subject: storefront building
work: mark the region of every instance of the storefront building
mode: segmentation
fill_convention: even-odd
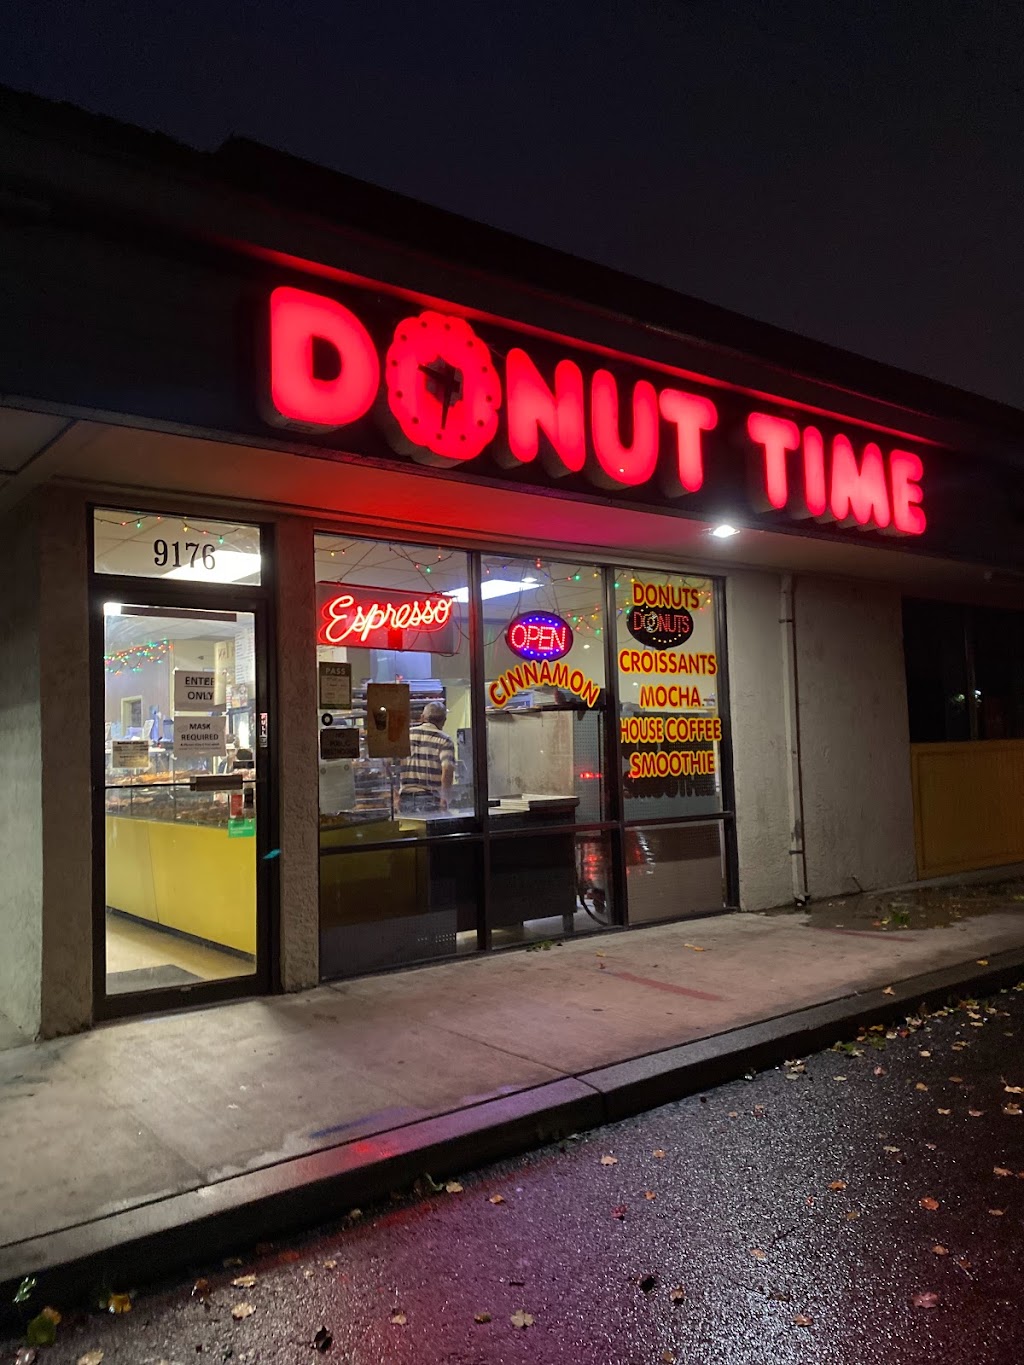
[[[1021,416],[997,405],[776,331],[240,141],[209,154],[10,92],[0,99],[0,287],[3,304],[0,428],[0,805],[1,1008],[27,1034],[55,1035],[118,1015],[311,986],[322,980],[736,909],[756,910],[1024,858],[1024,673]]]

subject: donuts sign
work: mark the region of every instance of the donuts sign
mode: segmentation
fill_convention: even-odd
[[[725,386],[702,382],[627,356],[620,365],[582,349],[565,355],[549,341],[525,341],[509,324],[492,347],[465,317],[429,308],[395,318],[401,303],[382,321],[377,298],[357,307],[302,289],[282,285],[269,297],[269,388],[264,413],[274,424],[323,435],[345,430],[349,449],[372,454],[373,437],[360,441],[356,430],[374,429],[388,451],[441,467],[464,466],[490,457],[502,471],[532,482],[562,481],[620,491],[648,490],[659,499],[696,499],[714,474],[721,489],[725,470],[740,459],[746,466],[747,495],[755,511],[917,537],[925,531],[924,462],[916,452],[891,445],[881,432],[822,415],[800,424],[769,400],[754,403]]]

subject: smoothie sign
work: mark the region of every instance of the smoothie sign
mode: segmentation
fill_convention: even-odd
[[[714,704],[706,694],[702,701],[702,689],[715,686],[704,681],[717,676],[717,658],[714,652],[686,650],[694,628],[693,612],[702,608],[700,591],[683,585],[647,583],[636,579],[631,585],[631,597],[623,612],[628,633],[647,648],[620,648],[617,655],[621,679],[637,681],[638,715],[623,715],[618,722],[628,793],[633,796],[662,795],[666,779],[713,777],[717,770],[717,752],[714,746],[723,738],[719,716],[685,714]]]
[[[262,408],[272,423],[322,435],[340,432],[339,444],[363,454],[380,448],[440,467],[481,466],[489,458],[520,481],[581,481],[605,490],[639,490],[674,501],[697,495],[717,471],[716,494],[726,467],[742,456],[750,502],[759,511],[914,537],[926,531],[922,457],[902,445],[903,438],[821,413],[794,420],[792,411],[771,399],[751,398],[720,384],[632,357],[602,355],[549,338],[526,342],[511,323],[496,323],[494,349],[465,317],[431,308],[396,316],[410,305],[392,300],[387,314],[379,297],[354,298],[351,306],[321,294],[284,285],[271,291],[268,313],[269,383]]]

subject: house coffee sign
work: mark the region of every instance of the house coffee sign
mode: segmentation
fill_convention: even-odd
[[[356,294],[347,300],[284,285],[270,292],[266,321],[268,361],[263,413],[273,424],[312,433],[356,454],[393,453],[430,464],[586,491],[587,487],[702,511],[710,495],[745,498],[757,513],[917,537],[926,530],[923,459],[900,437],[835,416],[806,413],[630,357],[608,357],[545,338],[523,337],[510,324],[476,325],[457,313],[409,305]]]

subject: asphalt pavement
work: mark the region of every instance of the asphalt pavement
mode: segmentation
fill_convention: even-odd
[[[47,1363],[183,1365],[185,1361],[392,1363],[634,1365],[798,1365],[821,1362],[849,1365],[999,1365],[1020,1360],[1024,1293],[1024,983],[1015,990],[864,1035],[846,1045],[477,1172],[433,1190],[429,1175],[382,1206],[355,1212],[293,1243],[254,1248],[232,1263],[201,1264],[182,1282],[146,1289],[143,1264],[136,1284],[106,1285],[110,1307],[131,1311],[68,1312],[56,1327],[56,1344],[38,1352]],[[24,1338],[0,1343],[0,1360],[14,1360]],[[26,1321],[45,1305],[30,1298],[22,1308]]]

